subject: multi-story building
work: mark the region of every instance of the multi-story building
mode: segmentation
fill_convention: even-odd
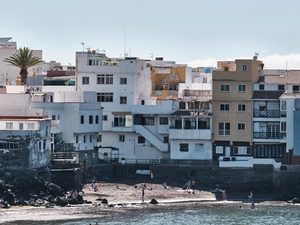
[[[12,37],[9,37],[5,38],[0,38],[0,86],[11,85],[21,85],[21,80],[19,76],[20,70],[19,68],[14,66],[8,65],[8,63],[4,62],[4,59],[9,57],[16,53],[17,49],[17,43],[11,41]],[[32,76],[34,74],[41,74],[42,70],[42,64],[38,64],[38,65],[31,67],[28,68],[28,77]],[[42,50],[32,50],[34,55],[42,59]]]
[[[237,59],[234,64],[231,62],[222,62],[219,66],[220,69],[214,70],[212,74],[213,84],[212,93],[213,132],[213,136],[212,140],[213,144],[213,158],[217,159],[221,156],[253,156],[252,145],[253,145],[252,138],[252,113],[253,109],[252,104],[253,89],[254,83],[258,81],[260,74],[263,69],[263,63],[255,57],[251,60],[245,59]]]

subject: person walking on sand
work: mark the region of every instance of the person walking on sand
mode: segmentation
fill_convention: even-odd
[[[196,181],[192,180],[192,186],[193,194],[195,194],[194,189],[195,191],[195,182]]]
[[[145,187],[144,185],[142,188],[142,202],[144,202],[144,198],[145,192],[144,193]]]
[[[225,189],[222,194],[223,200],[224,201],[228,200],[227,199],[227,196],[226,191]]]
[[[248,197],[249,202],[253,202],[253,194],[251,190],[250,193]]]
[[[189,193],[190,193],[191,185],[191,181],[189,179],[188,184],[188,188],[187,186],[188,192]]]

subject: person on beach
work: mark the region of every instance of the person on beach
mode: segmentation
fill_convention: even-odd
[[[255,206],[254,202],[252,202],[251,207],[251,209],[255,209]]]
[[[251,190],[250,193],[248,197],[249,202],[253,202],[253,194]]]
[[[168,189],[168,187],[165,181],[163,184],[163,188]]]
[[[196,181],[192,180],[192,186],[193,194],[195,194],[194,189],[195,191],[195,182]]]
[[[228,200],[227,199],[227,196],[226,191],[225,189],[222,194],[223,200],[224,201]]]
[[[187,186],[188,193],[190,193],[191,185],[191,181],[189,179],[188,184],[188,188]]]
[[[145,186],[143,186],[142,189],[142,202],[144,202],[144,198],[145,192],[144,194]]]

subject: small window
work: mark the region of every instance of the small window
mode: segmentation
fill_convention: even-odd
[[[188,152],[189,150],[189,144],[187,143],[180,143],[179,146],[180,144],[180,149],[178,149],[182,152]]]
[[[169,138],[170,137],[166,136],[164,138],[164,143],[169,143]]]
[[[284,85],[278,85],[278,90],[284,90]]]
[[[246,111],[246,105],[244,104],[238,104],[238,110],[239,112],[243,112]]]
[[[120,78],[120,85],[124,85],[127,84],[127,78]]]
[[[281,132],[286,132],[286,122],[281,122]]]
[[[81,115],[81,124],[84,124],[84,115]]]
[[[168,125],[168,117],[160,117],[159,120],[159,124],[162,125]]]
[[[102,118],[103,121],[107,121],[108,117],[107,115],[103,115]]]
[[[85,85],[89,84],[89,77],[82,77],[82,84]]]
[[[246,85],[244,84],[239,84],[238,87],[238,92],[246,92]]]
[[[220,104],[219,109],[220,107],[220,111],[230,111],[230,104]]]
[[[98,124],[99,124],[99,116],[97,114],[95,117],[95,123]]]
[[[299,93],[299,86],[293,86],[293,93]]]
[[[138,143],[140,144],[145,143],[145,138],[142,136],[138,136]]]
[[[19,130],[23,130],[24,128],[24,124],[23,123],[19,123]]]
[[[144,117],[143,120],[143,125],[154,125],[155,124],[155,120],[154,117]]]
[[[219,123],[219,135],[222,136],[229,136],[230,134],[230,123]]]
[[[119,142],[125,142],[125,135],[119,135]]]
[[[141,100],[141,105],[145,105],[145,100]]]
[[[264,90],[264,85],[262,84],[259,85],[259,90]]]
[[[227,65],[225,68],[224,66],[224,71],[229,71],[229,67]]]
[[[242,146],[244,147],[236,147],[238,146],[234,147],[233,151],[235,155],[249,155],[251,154],[251,150],[250,147]]]
[[[248,65],[247,64],[243,64],[242,67],[242,71],[248,71]]]
[[[223,146],[216,146],[216,154],[223,154]]]
[[[88,135],[90,136],[90,143],[94,142],[92,140],[92,135]]]
[[[281,101],[281,109],[282,111],[286,111],[286,101]]]
[[[102,135],[98,135],[97,140],[97,142],[102,142]]]
[[[13,129],[13,123],[11,122],[6,122],[6,129]]]
[[[120,99],[120,104],[127,104],[127,97],[123,96],[121,96]]]
[[[86,143],[86,135],[83,135],[83,143]]]
[[[52,115],[52,120],[56,120],[56,116],[54,115]]]
[[[225,86],[225,84],[221,84],[220,87],[220,92],[230,92],[230,85],[226,84]]]
[[[93,124],[93,116],[91,115],[89,115],[89,124]]]
[[[240,131],[245,131],[246,129],[246,124],[244,123],[238,123],[237,126],[237,130]]]
[[[75,140],[76,143],[79,143],[79,139],[78,135],[76,135]]]

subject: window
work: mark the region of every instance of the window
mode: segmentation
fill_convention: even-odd
[[[195,151],[200,152],[204,152],[204,144],[200,143],[195,143]]]
[[[220,87],[220,92],[230,92],[230,85],[226,84],[227,85],[221,84]]]
[[[222,136],[229,136],[230,134],[230,123],[219,123],[219,135]]]
[[[93,116],[91,115],[89,115],[89,124],[93,124]]]
[[[52,120],[56,120],[56,116],[54,115],[52,115]]]
[[[256,157],[259,158],[268,158],[269,156],[269,146],[267,145],[257,145],[256,148]]]
[[[238,87],[238,92],[246,92],[246,85],[244,84],[239,84]]]
[[[82,84],[84,85],[89,84],[89,77],[82,77]]]
[[[76,135],[75,140],[76,143],[79,143],[79,140],[78,135]]]
[[[244,123],[238,123],[237,126],[237,130],[240,131],[245,131],[246,129],[246,124]]]
[[[113,102],[113,93],[97,93],[97,102]]]
[[[11,122],[6,122],[6,129],[13,129],[13,123]]]
[[[196,122],[195,118],[184,118],[184,129],[196,129]]]
[[[145,100],[141,100],[141,105],[145,105]]]
[[[169,138],[170,137],[166,136],[164,138],[164,143],[169,143]]]
[[[119,135],[119,142],[125,142],[125,135]]]
[[[143,125],[154,125],[154,117],[144,117],[143,120]]]
[[[250,147],[245,146],[239,147],[240,146],[235,146],[233,149],[234,156],[235,155],[249,155],[251,154],[251,150]]]
[[[123,96],[121,96],[120,99],[120,104],[127,104],[127,97]]]
[[[23,130],[24,124],[23,123],[19,123],[19,130]]]
[[[180,149],[178,149],[182,152],[188,152],[189,151],[189,147],[188,143],[180,143],[179,146],[180,144]]]
[[[238,110],[239,112],[243,112],[246,111],[246,105],[244,104],[238,104]]]
[[[116,127],[131,127],[132,125],[132,115],[114,115],[114,119],[113,126]]]
[[[281,122],[281,132],[286,132],[286,122]]]
[[[281,101],[281,109],[282,111],[286,111],[286,101]]]
[[[216,146],[216,154],[223,154],[223,146]]]
[[[299,93],[299,86],[293,86],[293,93]]]
[[[247,64],[243,64],[242,67],[242,71],[248,71],[248,65]]]
[[[210,129],[210,118],[198,118],[198,129]]]
[[[113,84],[113,74],[98,74],[97,77],[97,84]]]
[[[86,143],[86,135],[83,135],[83,143]]]
[[[103,115],[102,118],[103,121],[107,121],[108,118],[107,115]]]
[[[159,124],[162,125],[168,125],[168,117],[160,117],[159,120]]]
[[[271,147],[271,157],[274,158],[283,158],[284,147],[280,145],[274,145],[272,146]]]
[[[264,90],[264,85],[262,84],[259,85],[259,90]]]
[[[284,85],[278,85],[278,90],[284,90]]]
[[[127,78],[120,78],[120,85],[122,85],[127,84]]]
[[[90,139],[89,141],[90,141],[91,144],[92,142],[92,135],[89,135]]]
[[[225,68],[224,66],[224,71],[229,71],[229,67],[227,65]]]
[[[81,115],[81,124],[84,124],[84,115]]]
[[[102,135],[98,135],[97,140],[97,142],[102,142]]]
[[[140,144],[145,143],[145,138],[142,136],[138,136],[138,143]]]
[[[28,123],[27,127],[28,125],[28,129],[34,129],[35,128],[34,124],[35,125],[34,123]]]
[[[98,124],[99,124],[99,116],[97,114],[95,117],[95,123]]]
[[[203,77],[203,83],[207,83],[207,77]]]
[[[220,111],[230,111],[230,104],[221,104],[219,105]]]

